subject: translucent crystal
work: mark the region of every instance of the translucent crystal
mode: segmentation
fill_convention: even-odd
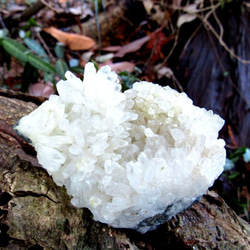
[[[115,227],[128,228],[134,228],[143,233],[154,228],[188,207],[206,192],[223,170],[225,159],[224,141],[217,138],[224,121],[217,115],[210,111],[194,106],[186,94],[177,92],[169,87],[164,87],[147,82],[138,82],[134,84],[133,88],[122,93],[117,75],[107,66],[103,67],[97,73],[93,64],[89,63],[85,66],[84,80],[82,81],[69,72],[65,75],[68,80],[58,82],[57,87],[59,96],[52,96],[36,110],[20,120],[15,129],[31,141],[37,152],[38,160],[49,173],[58,185],[65,185],[69,194],[73,197],[71,202],[74,206],[89,208],[93,214],[94,219]]]

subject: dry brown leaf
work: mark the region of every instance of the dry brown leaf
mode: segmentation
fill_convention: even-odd
[[[56,28],[52,27],[46,27],[48,28],[43,28],[43,30],[51,35],[55,38],[60,42],[65,44],[67,46],[72,50],[87,50],[93,47],[96,43],[92,38],[83,35],[77,34],[69,33],[61,31]]]
[[[126,61],[114,63],[113,64],[112,60],[110,60],[103,63],[100,63],[98,64],[98,68],[100,68],[107,65],[110,66],[111,70],[116,72],[117,74],[123,71],[126,71],[131,73],[132,72],[133,72],[135,65],[135,63],[130,62]]]
[[[119,73],[123,71],[131,72],[129,73],[133,72],[135,65],[134,63],[125,61],[123,62],[121,62],[109,64],[110,68],[111,66],[112,71],[116,71],[114,72]]]
[[[116,52],[120,50],[122,46],[118,45],[119,46],[111,46],[105,47],[101,49],[103,51]]]
[[[32,84],[29,88],[29,94],[36,96],[41,96],[49,98],[50,96],[51,95],[55,93],[53,86],[53,84],[49,82],[45,84],[41,83]]]
[[[134,52],[140,49],[143,45],[144,44],[150,39],[150,36],[145,36],[145,37],[138,39],[123,46],[121,48],[114,56],[117,57],[122,57],[126,54],[129,53]]]

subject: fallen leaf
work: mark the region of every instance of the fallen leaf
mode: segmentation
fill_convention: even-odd
[[[172,70],[168,67],[164,66],[162,66],[159,64],[160,65],[156,65],[154,68],[154,69],[157,73],[159,79],[165,76],[167,78],[171,79],[173,76],[174,75]]]
[[[94,52],[92,51],[87,51],[85,52],[81,55],[81,59],[85,61],[85,62],[89,62],[90,61],[92,56],[93,56]]]
[[[125,62],[121,62],[109,64],[110,68],[111,66],[112,71],[116,71],[114,72],[119,73],[123,71],[131,72],[129,73],[133,72],[135,65],[135,64],[130,62],[124,61]]]
[[[93,47],[96,43],[92,38],[83,35],[71,33],[60,31],[60,30],[53,27],[46,27],[48,28],[43,28],[43,30],[51,35],[59,41],[59,42],[63,43],[67,46],[72,50],[87,50]]]
[[[146,11],[148,15],[151,15],[153,13],[151,11],[154,5],[152,1],[150,0],[146,0],[142,1],[142,2]]]
[[[116,52],[120,50],[122,46],[118,45],[119,46],[111,46],[105,47],[101,49],[103,51]]]
[[[103,63],[110,60],[114,57],[114,54],[112,53],[107,53],[109,54],[101,55],[100,55],[95,58],[97,62],[102,63]]]
[[[100,68],[107,65],[110,66],[111,70],[116,72],[117,74],[123,71],[125,71],[130,72],[130,73],[134,71],[135,63],[133,63],[125,61],[121,62],[113,63],[112,60],[110,60],[103,63],[99,63],[98,65],[98,68]]]
[[[137,51],[138,50],[150,39],[150,36],[145,36],[145,37],[138,39],[123,46],[121,48],[114,56],[117,57],[123,57],[125,54]]]
[[[50,95],[55,93],[54,91],[53,84],[49,82],[45,84],[41,83],[32,84],[29,89],[29,94],[36,96],[41,96],[49,98]]]
[[[193,14],[184,14],[179,17],[177,22],[177,26],[180,27],[185,23],[190,22],[196,19],[197,17],[197,15]]]
[[[76,7],[72,7],[68,8],[68,10],[71,14],[76,15],[77,15],[82,19],[86,18],[88,16],[92,17],[94,16],[93,11],[89,8],[88,8],[86,3],[85,3],[81,5]]]
[[[12,12],[13,15],[14,13],[15,12],[20,12],[25,10],[27,8],[23,5],[24,6],[21,6],[17,4],[13,4],[13,6],[12,4],[8,10],[11,12]]]
[[[164,60],[165,58],[165,56],[163,50],[164,46],[165,46],[176,37],[173,36],[167,37],[164,32],[163,32],[159,29],[154,32],[150,34],[150,41],[148,41],[144,48],[145,48],[145,51],[150,51],[151,55],[150,63],[154,63],[153,64],[160,59]]]

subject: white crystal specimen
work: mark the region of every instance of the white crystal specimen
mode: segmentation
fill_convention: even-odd
[[[217,115],[210,111],[194,106],[186,94],[177,92],[169,87],[164,87],[147,82],[136,82],[131,89],[121,93],[121,86],[115,73],[107,66],[101,68],[97,73],[92,62],[86,65],[83,82],[70,72],[66,73],[66,81],[61,80],[57,84],[58,95],[53,95],[37,109],[27,116],[22,118],[15,129],[21,134],[29,138],[36,150],[38,159],[41,164],[53,178],[58,185],[64,185],[67,189],[68,193],[73,197],[71,201],[74,206],[90,208],[95,220],[112,225],[113,227],[134,228],[143,233],[154,228],[158,224],[188,207],[210,187],[223,170],[225,159],[224,141],[217,138],[224,121]],[[163,216],[158,218],[159,213]],[[155,215],[156,220],[152,219]]]

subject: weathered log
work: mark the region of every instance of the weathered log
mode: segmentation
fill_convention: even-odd
[[[36,98],[18,93],[0,91],[0,230],[0,249],[26,249],[33,246],[49,249],[170,249],[178,247],[182,249],[250,249],[250,226],[235,214],[215,192],[207,192],[199,203],[194,204],[191,208],[176,216],[167,223],[163,224],[156,230],[147,233],[143,235],[133,230],[123,229],[116,229],[104,224],[94,221],[88,209],[78,209],[72,206],[68,195],[64,187],[58,187],[47,173],[39,164],[31,147],[15,134],[12,127],[21,117],[27,114],[37,107],[32,100],[39,102]],[[25,97],[25,101],[19,100]]]

